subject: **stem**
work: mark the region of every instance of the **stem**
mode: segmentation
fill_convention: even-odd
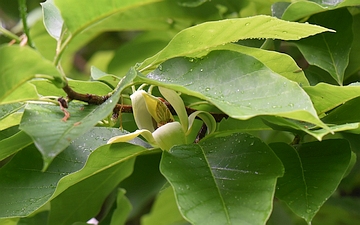
[[[81,101],[86,102],[89,104],[99,105],[106,101],[110,96],[109,95],[101,96],[96,95],[92,94],[85,94],[79,93],[75,91],[67,84],[63,89],[67,94],[67,96],[69,99],[70,100],[77,100]]]
[[[56,48],[56,53],[54,61],[54,65],[57,66],[58,66],[59,63],[61,59],[62,55],[63,54],[65,49],[71,40],[72,38],[71,34],[65,41],[62,45],[61,42],[61,38],[59,39],[57,49]]]
[[[20,15],[22,20],[24,32],[27,37],[27,41],[29,46],[33,48],[34,48],[34,45],[30,36],[29,31],[28,25],[27,22],[27,11],[26,0],[18,0],[19,5]]]
[[[266,39],[260,48],[260,49],[269,50],[272,48],[273,44],[273,40],[271,39]]]
[[[10,39],[16,40],[16,42],[21,42],[21,39],[16,35],[6,29],[1,26],[0,27],[0,33],[2,33],[2,34]]]

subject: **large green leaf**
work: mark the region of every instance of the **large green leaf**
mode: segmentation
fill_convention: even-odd
[[[135,140],[137,145],[132,145],[127,143],[123,143],[111,146],[108,145],[98,148],[107,142],[110,137],[122,134],[123,133],[118,129],[98,128],[94,128],[75,140],[61,153],[53,161],[45,173],[41,171],[42,165],[42,157],[38,152],[34,145],[28,147],[17,153],[9,163],[0,169],[0,202],[0,218],[7,217],[15,217],[26,216],[37,210],[52,198],[57,196],[68,188],[89,177],[115,165],[120,162],[125,161],[144,151],[143,147],[137,146],[144,144],[138,140]],[[20,177],[23,179],[14,179],[14,177]]]
[[[315,1],[298,1],[294,2],[291,4],[289,6],[284,12],[282,16],[282,19],[290,21],[295,21],[303,18],[308,17],[314,14],[343,7],[360,5],[360,1],[358,0],[344,0],[336,1],[338,0],[332,1],[319,1],[313,0]]]
[[[193,224],[204,224],[208,225],[215,224],[264,224],[271,213],[273,197],[275,189],[276,179],[283,174],[283,168],[281,163],[269,147],[258,139],[252,136],[245,134],[233,134],[229,136],[219,137],[214,136],[203,141],[198,144],[175,146],[168,152],[164,152],[160,167],[162,172],[173,187],[179,208],[184,217]]]
[[[260,15],[252,17],[236,19],[232,19],[210,22],[203,23],[183,30],[176,35],[164,49],[152,57],[145,60],[140,67],[141,71],[153,69],[166,60],[172,58],[179,56],[191,56],[199,52],[208,50],[209,48],[237,41],[242,39],[261,38],[269,38],[287,40],[296,40],[323,32],[331,30],[318,26],[307,24],[296,23],[283,21],[269,16]]]
[[[161,0],[133,0],[111,1],[85,0],[78,0],[75,5],[72,0],[55,0],[55,5],[59,8],[62,17],[66,26],[71,33],[79,33],[87,28],[92,25],[110,16],[139,6],[156,2],[163,1]]]
[[[1,148],[0,155],[0,161],[10,156],[20,150],[24,148],[32,143],[32,139],[26,133],[22,131],[20,131],[12,136],[7,138],[0,141],[0,150]]]
[[[269,145],[271,147],[284,164],[285,169],[285,173],[284,177],[278,179],[276,193],[276,197],[282,200],[298,215],[306,220],[310,224],[312,219],[323,204],[333,193],[336,189],[347,170],[350,161],[351,153],[350,147],[347,141],[340,139],[326,140],[320,142],[313,142],[300,145],[296,150],[290,146],[284,143],[274,143]]]
[[[323,118],[323,121],[327,123],[338,124],[344,124],[353,123],[355,122],[360,123],[360,114],[358,113],[353,113],[355,112],[359,112],[360,108],[360,97],[358,97],[346,102],[342,105],[336,108]]]
[[[169,186],[165,189],[159,192],[149,214],[144,215],[141,219],[141,224],[144,225],[187,225],[189,224],[182,216],[179,211],[174,194],[173,188]]]
[[[25,83],[16,88],[15,90],[10,93],[2,100],[0,104],[6,104],[22,102],[27,101],[35,100],[39,99],[39,95],[37,92],[35,87],[29,82],[25,82]],[[61,90],[56,87],[49,82],[48,85],[53,87],[55,89]]]
[[[309,22],[334,29],[337,33],[324,33],[311,37],[297,41],[296,44],[303,55],[309,64],[317,66],[325,70],[341,85],[343,81],[345,70],[349,61],[349,56],[353,38],[352,35],[352,17],[347,9],[340,9],[326,12],[312,16],[309,20]]]
[[[126,197],[125,195],[126,191],[123,189],[119,189],[116,201],[116,205],[117,207],[114,211],[111,220],[111,224],[109,225],[116,225],[125,224],[126,221],[129,213],[130,213],[132,207],[129,201]]]
[[[321,115],[342,104],[356,97],[360,96],[360,84],[356,83],[346,86],[335,86],[328,84],[324,83],[320,83],[315,86],[304,87],[304,89],[310,97],[318,114]]]
[[[4,45],[0,47],[0,57],[2,60],[0,66],[0,102],[7,98],[11,93],[17,89],[27,81],[33,78],[38,74],[45,75],[56,85],[59,87],[63,87],[65,83],[61,75],[56,68],[56,67],[46,60],[39,54],[34,50],[28,47],[22,47],[15,45],[12,46]]]
[[[345,76],[346,78],[352,75],[358,71],[360,70],[360,55],[357,53],[360,52],[360,41],[357,40],[360,40],[360,29],[358,29],[360,26],[360,14],[358,14],[353,16],[353,24],[352,28],[353,34],[353,39],[356,41],[353,41],[349,57],[349,64],[347,68],[346,67]]]
[[[311,124],[306,123],[285,118],[278,117],[274,117],[266,116],[267,117],[263,117],[264,123],[275,130],[288,131],[293,132],[291,133],[303,135],[306,133],[316,138],[320,141],[324,138],[323,137],[329,134],[333,134],[336,132],[351,130],[355,130],[359,127],[359,123],[349,123],[337,125],[328,125],[329,129],[317,129]],[[323,121],[326,122],[328,121]]]
[[[264,49],[248,47],[236,44],[226,44],[228,45],[223,45],[212,48],[215,50],[228,50],[235,51],[252,56],[261,62],[273,71],[285,77],[290,80],[297,82],[301,86],[308,86],[309,83],[303,71],[298,67],[296,63],[289,55],[273,51],[264,50]]]
[[[22,103],[14,103],[12,104],[0,105],[0,120],[2,120],[6,117],[17,111],[22,108],[24,104]]]
[[[53,159],[71,143],[71,141],[78,137],[89,130],[101,120],[108,116],[110,114],[120,98],[120,94],[125,87],[130,83],[136,74],[136,72],[131,69],[127,76],[122,80],[114,93],[104,103],[99,106],[90,105],[86,106],[82,104],[70,104],[68,111],[70,113],[70,117],[67,121],[63,121],[64,114],[58,106],[45,104],[28,104],[26,108],[19,128],[24,131],[33,138],[35,144],[43,156],[44,162],[43,171],[47,168]]]
[[[54,1],[52,0],[47,0],[46,2],[42,3],[41,4],[43,12],[44,24],[48,32],[51,36],[57,40],[59,40],[61,35],[61,33],[63,26],[63,21],[60,12],[56,6],[54,5]]]
[[[49,220],[49,224],[54,225],[67,225],[79,221],[85,222],[89,220],[89,218],[95,217],[99,212],[105,199],[116,186],[124,179],[132,173],[133,166],[135,158],[131,158],[105,169],[81,181],[70,187],[55,198],[51,200],[51,210]]]
[[[161,65],[154,71],[148,74],[146,78],[140,77],[144,82],[152,84],[164,86],[174,89],[183,93],[207,100],[212,103],[222,111],[231,117],[239,119],[247,119],[259,115],[275,115],[309,122],[324,127],[326,127],[318,118],[316,113],[308,96],[299,85],[273,72],[253,57],[236,52],[228,51],[213,51],[205,57],[201,59],[185,58],[177,58],[169,60]]]

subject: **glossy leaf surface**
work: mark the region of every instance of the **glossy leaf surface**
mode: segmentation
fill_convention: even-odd
[[[287,55],[278,52],[265,50],[263,49],[244,46],[237,44],[228,44],[224,45],[218,46],[212,49],[221,50],[228,50],[235,51],[251,56],[255,58],[261,62],[270,69],[275,72],[287,78],[288,79],[298,83],[299,85],[308,87],[309,83],[303,71],[298,67],[293,59]],[[202,53],[196,57],[202,57],[203,55]]]
[[[159,68],[148,74],[146,79],[141,78],[146,82],[170,87],[182,93],[194,96],[207,100],[231,117],[239,119],[247,119],[259,115],[276,115],[305,121],[322,126],[322,122],[318,120],[316,113],[308,96],[297,84],[277,74],[270,70],[259,61],[249,56],[237,52],[225,51],[213,51],[202,59],[184,58],[176,58],[168,61],[159,66]]]
[[[57,196],[68,188],[89,177],[128,159],[133,157],[140,152],[144,151],[143,147],[133,145],[126,143],[119,144],[114,146],[107,145],[94,151],[99,147],[105,144],[111,136],[123,134],[117,129],[95,128],[74,141],[56,158],[45,172],[41,171],[43,164],[41,156],[33,144],[21,151],[5,166],[0,169],[0,197],[3,201],[0,202],[0,217],[12,217],[27,216],[42,206],[52,198]],[[143,141],[135,140],[138,145],[142,145]],[[24,179],[12,179],[19,176]],[[120,151],[121,145],[124,151]],[[88,157],[92,153],[93,156]],[[73,173],[79,170],[81,171]]]
[[[69,30],[73,33],[78,33],[87,28],[90,24],[94,24],[108,17],[117,13],[125,11],[131,8],[154,2],[161,1],[159,0],[132,0],[116,1],[112,1],[111,4],[107,4],[102,1],[92,0],[78,0],[75,5],[72,0],[55,0],[55,4],[59,9],[66,25]],[[89,10],[83,11],[83,9],[88,8],[89,4],[93,10]],[[77,13],[81,11],[82,13]]]
[[[339,9],[333,11],[325,12],[321,14],[312,16],[309,20],[309,22],[336,30],[336,33],[324,33],[311,37],[297,41],[296,44],[309,64],[318,66],[328,72],[340,85],[343,83],[344,73],[349,61],[349,56],[353,38],[352,35],[352,27],[347,25],[352,23],[352,17],[347,9]]]
[[[344,0],[336,1],[338,0],[332,1],[320,1],[314,0],[316,1],[298,1],[294,2],[291,4],[289,6],[285,11],[282,16],[282,19],[290,21],[295,21],[312,15],[330,10],[332,10],[343,7],[351,6],[355,6],[360,4],[359,0]]]
[[[296,40],[330,30],[322,27],[308,24],[294,23],[284,21],[268,16],[261,15],[253,17],[236,19],[231,19],[205,23],[185,29],[177,34],[164,49],[152,57],[147,59],[142,63],[141,70],[155,68],[161,63],[168,59],[180,56],[190,56],[199,52],[208,50],[209,48],[228,43],[244,39],[259,38],[269,38],[287,40]],[[194,40],[199,40],[199,42],[194,42]],[[215,36],[218,38],[213,38]]]
[[[1,148],[0,155],[0,161],[10,156],[20,150],[31,144],[32,144],[32,140],[25,132],[21,131],[12,136],[4,139],[0,141],[0,150]]]
[[[103,203],[105,199],[116,186],[124,179],[132,173],[134,158],[132,158],[107,168],[105,168],[94,175],[80,181],[67,189],[51,201],[51,211],[49,219],[49,224],[58,225],[63,225],[72,224],[73,222],[80,221],[86,222],[90,218],[95,217],[100,211]],[[64,208],[63,205],[74,205],[77,207],[71,208],[73,207]],[[96,183],[96,187],[92,185]]]
[[[42,58],[40,54],[34,50],[28,47],[12,46],[4,45],[0,47],[0,58],[3,59],[0,65],[0,103],[6,98],[14,91],[27,81],[35,77],[36,74],[43,74],[49,76],[49,79],[52,79],[53,83],[59,87],[64,87],[65,82],[56,68],[48,61]]]
[[[97,122],[103,119],[110,114],[117,103],[121,92],[132,80],[135,75],[135,71],[134,73],[129,72],[129,76],[121,81],[116,91],[100,106],[86,106],[82,104],[78,104],[70,105],[68,110],[70,114],[70,118],[63,122],[64,114],[58,106],[50,105],[40,105],[32,104],[27,106],[24,113],[20,127],[24,131],[33,138],[35,144],[43,156],[44,161],[44,165],[43,169],[45,170],[54,158],[71,143],[72,140],[91,129]]]
[[[310,97],[318,114],[320,115],[356,97],[360,96],[360,85],[356,83],[346,86],[336,86],[325,83],[320,83],[315,86],[303,87]],[[331,98],[328,97],[331,96]]]
[[[174,146],[169,152],[165,151],[161,162],[161,171],[168,180],[174,189],[176,198],[182,215],[193,224],[263,224],[267,219],[271,211],[275,185],[277,177],[282,176],[283,170],[281,163],[269,147],[258,139],[252,136],[245,134],[233,134],[229,136],[219,137],[214,136],[203,141],[198,144]]]
[[[41,2],[43,13],[44,19],[44,23],[47,30],[50,35],[57,40],[60,38],[63,25],[63,20],[60,12],[55,5],[53,0],[47,0],[46,2],[42,3]]]
[[[283,163],[285,168],[285,175],[277,181],[276,197],[283,201],[298,215],[303,218],[309,223],[326,200],[333,194],[344,175],[348,167],[350,161],[351,153],[350,147],[347,141],[343,140],[325,140],[321,142],[313,142],[302,144],[297,150],[284,143],[278,143],[270,144],[270,146]]]

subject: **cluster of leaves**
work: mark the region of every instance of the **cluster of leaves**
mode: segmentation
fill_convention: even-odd
[[[30,13],[27,21],[23,19],[24,36],[16,36],[18,25],[13,28],[0,27],[0,106],[0,224],[84,224],[93,217],[101,224],[257,224],[360,224],[360,201],[355,191],[360,189],[359,166],[355,156],[360,153],[359,134],[360,113],[356,110],[360,104],[360,28],[360,0],[259,1],[239,0],[48,0],[41,4],[42,12],[35,10]],[[111,138],[127,134],[137,129],[132,113],[122,113],[126,107],[131,107],[130,95],[134,89],[149,84],[152,95],[161,97],[157,86],[178,91],[188,110],[205,112],[217,118],[216,130],[198,141],[203,126],[201,120],[194,120],[188,137],[189,143],[175,145],[169,150],[162,150],[138,137],[128,142],[108,143]],[[21,16],[26,12],[25,1],[19,0]],[[4,11],[9,14],[3,21],[10,21],[12,13]],[[67,95],[70,104],[62,102]],[[30,16],[39,18],[31,23]],[[169,139],[179,138],[170,134]],[[3,6],[10,2],[0,1]]]

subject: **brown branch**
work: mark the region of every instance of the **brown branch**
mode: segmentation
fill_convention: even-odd
[[[105,102],[110,96],[111,95],[100,96],[92,94],[85,94],[79,93],[75,91],[68,85],[66,85],[63,89],[67,94],[67,99],[68,97],[69,101],[73,100],[77,100],[85,102],[89,103],[87,104],[99,105]]]
[[[89,103],[87,104],[99,105],[105,102],[110,96],[109,94],[104,96],[100,96],[92,94],[82,94],[77,92],[73,90],[70,86],[67,85],[62,89],[67,93],[67,97],[69,101],[73,100],[77,100],[85,102]],[[113,118],[118,118],[119,114],[122,113],[132,113],[132,105],[117,104],[113,110]],[[214,113],[210,112],[210,113],[214,118],[216,122],[220,122],[223,118],[228,118],[228,115],[223,113]],[[165,101],[164,102],[167,106],[172,114],[176,116],[176,113],[174,109],[170,104],[169,102]],[[189,115],[197,110],[187,107],[186,108],[187,114]]]

